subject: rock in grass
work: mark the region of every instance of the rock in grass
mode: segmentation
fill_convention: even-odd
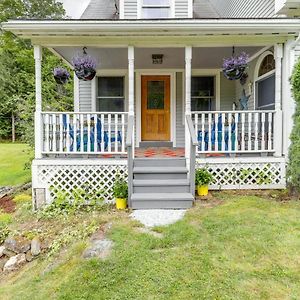
[[[26,263],[26,255],[23,253],[19,254],[18,254],[10,258],[5,264],[3,270],[5,272],[9,272],[17,270],[23,265]]]
[[[27,262],[31,262],[34,258],[30,250],[26,252],[26,260]]]
[[[11,257],[16,255],[16,253],[10,250],[6,249],[4,249],[3,253],[5,256],[10,258]]]
[[[0,273],[2,271],[4,266],[9,259],[10,258],[3,257],[1,258],[0,259]]]
[[[110,254],[113,244],[112,240],[104,239],[102,240],[94,240],[89,248],[86,249],[83,254],[83,258],[93,258],[95,257],[103,259],[107,257]]]
[[[19,253],[23,253],[27,252],[30,248],[31,246],[31,242],[25,238],[20,236],[21,237],[10,237],[5,240],[4,244],[5,248],[18,254]]]
[[[0,259],[4,254],[5,247],[4,246],[0,246]]]
[[[34,256],[38,256],[40,254],[41,250],[41,243],[39,239],[38,238],[34,238],[31,242],[31,254]]]

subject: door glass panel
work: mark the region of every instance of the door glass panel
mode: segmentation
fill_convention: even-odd
[[[147,84],[147,109],[164,109],[165,88],[165,82],[163,81],[148,81]]]

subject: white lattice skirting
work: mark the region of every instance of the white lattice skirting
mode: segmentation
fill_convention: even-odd
[[[72,199],[75,190],[83,190],[87,192],[91,195],[96,194],[100,194],[104,196],[105,200],[113,200],[112,190],[113,182],[117,173],[127,178],[127,160],[125,159],[116,160],[104,159],[60,159],[58,160],[34,160],[32,167],[33,190],[45,192],[43,196],[44,200],[38,202],[51,203],[55,198],[58,192],[62,192]],[[35,202],[35,206],[38,206]]]
[[[255,157],[235,158],[226,157],[222,158],[204,158],[206,159],[197,158],[196,163],[196,167],[199,168],[205,167],[214,175],[214,182],[209,188],[215,190],[224,189],[281,189],[286,187],[286,183],[285,174],[286,170],[284,158],[266,157]]]

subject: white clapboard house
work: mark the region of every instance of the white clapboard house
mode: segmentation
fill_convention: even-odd
[[[129,206],[133,208],[183,208],[192,206],[194,198],[194,178],[195,168],[206,167],[214,174],[214,181],[210,189],[280,189],[286,186],[285,176],[294,105],[289,80],[295,63],[300,55],[300,20],[300,2],[296,0],[133,0],[91,0],[78,19],[50,20],[11,20],[3,24],[3,29],[33,42],[36,73],[35,148],[35,158],[32,165],[32,178],[35,207],[51,202],[60,191],[68,194],[71,198],[75,189],[81,188],[91,193],[103,193],[107,199],[112,199],[112,185],[117,172],[128,178],[129,190]],[[92,81],[83,81],[74,76],[74,111],[43,111],[41,89],[42,47],[49,49],[70,66],[74,55],[81,53],[83,49],[97,60],[97,74]],[[228,80],[222,71],[223,59],[243,53],[249,54],[248,68],[242,80]]]

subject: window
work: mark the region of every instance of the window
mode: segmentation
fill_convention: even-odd
[[[170,10],[171,12],[170,3],[171,0],[142,0],[142,18],[147,19],[158,19],[169,18],[171,15]]]
[[[268,51],[262,55],[262,57],[258,60],[257,73],[256,72],[257,77],[255,81],[255,88],[256,94],[255,92],[256,102],[256,109],[263,110],[275,109],[275,60],[272,52]]]
[[[124,77],[98,77],[98,91],[97,102],[96,107],[97,111],[114,112],[124,112],[124,104],[125,100],[124,93]]]
[[[215,109],[215,77],[211,76],[193,76],[191,82],[191,110],[194,111],[210,111]]]

